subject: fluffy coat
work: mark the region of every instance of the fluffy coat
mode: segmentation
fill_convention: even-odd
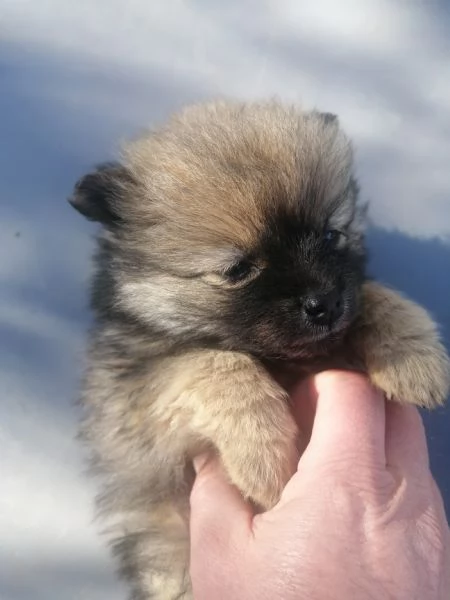
[[[87,218],[101,222],[92,295],[96,324],[92,331],[82,401],[85,413],[81,432],[92,453],[92,463],[103,482],[98,511],[110,521],[110,534],[122,573],[130,582],[132,600],[191,598],[189,577],[188,500],[193,478],[191,456],[210,447],[219,453],[231,481],[256,505],[264,509],[273,506],[295,468],[302,441],[289,409],[289,383],[317,365],[343,363],[366,371],[373,382],[394,400],[432,407],[444,402],[449,386],[448,359],[434,323],[426,311],[396,292],[368,279],[365,272],[364,214],[353,169],[352,149],[335,116],[271,103],[218,102],[187,108],[155,132],[147,132],[126,146],[119,163],[105,165],[78,181],[71,203]]]

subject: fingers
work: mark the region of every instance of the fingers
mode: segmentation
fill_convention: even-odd
[[[419,412],[414,406],[384,401],[381,393],[376,391],[363,376],[351,372],[327,371],[310,378],[300,384],[293,394],[294,415],[298,421],[303,432],[311,437],[309,445],[300,462],[307,460],[323,461],[347,459],[357,459],[358,463],[362,461],[369,465],[375,463],[380,466],[386,465],[404,473],[424,473],[429,471],[429,459],[424,428]]]
[[[197,474],[191,494],[191,517],[190,522],[192,551],[197,555],[205,552],[214,557],[229,554],[228,549],[239,540],[250,534],[253,514],[249,505],[245,502],[237,489],[229,483],[219,459],[203,456],[194,460],[194,466]]]
[[[404,405],[394,402],[388,402],[386,408],[386,463],[388,468],[393,468],[406,475],[411,474],[420,475],[429,471],[429,459],[425,431],[421,417],[417,408],[411,405]]]
[[[353,461],[357,459],[359,464],[374,465],[385,465],[385,402],[382,394],[374,389],[363,375],[351,372],[327,371],[318,374],[310,380],[309,389],[300,388],[299,392],[304,394],[305,401],[316,405],[316,409],[310,442],[300,461],[300,465],[310,461],[314,463]]]

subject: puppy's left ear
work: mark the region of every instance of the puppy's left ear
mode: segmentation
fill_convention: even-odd
[[[130,188],[133,184],[133,178],[128,169],[119,163],[106,163],[79,179],[75,186],[73,194],[68,201],[74,208],[89,220],[99,222],[107,226],[116,224],[121,221],[121,206],[130,192]]]

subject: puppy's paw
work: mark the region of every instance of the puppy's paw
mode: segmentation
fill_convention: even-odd
[[[266,395],[264,402],[259,398],[254,411],[244,414],[220,448],[223,464],[233,484],[237,486],[245,498],[250,499],[261,508],[267,510],[276,504],[284,487],[297,468],[299,457],[298,442],[298,430],[289,410],[285,393],[281,389],[275,394]]]
[[[446,356],[443,348],[429,346],[428,355],[417,353],[413,355],[404,353],[401,362],[396,356],[391,363],[378,364],[376,370],[369,370],[369,375],[373,383],[385,393],[388,399],[393,399],[432,409],[443,404],[447,398],[449,387]]]
[[[388,398],[429,408],[443,405],[449,392],[450,382],[450,369],[449,358],[445,349],[440,341],[436,326],[427,311],[413,302],[404,298],[399,294],[378,284],[372,283],[365,285],[364,310],[361,330],[363,350],[366,365],[370,378],[375,385],[384,391]]]

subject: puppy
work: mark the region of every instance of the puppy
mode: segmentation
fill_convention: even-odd
[[[298,459],[298,433],[288,406],[288,382],[318,362],[339,360],[364,371],[388,398],[427,407],[443,404],[449,385],[448,359],[432,321],[424,309],[365,277],[364,212],[358,201],[358,186],[353,172],[351,147],[335,116],[270,103],[250,104],[220,102],[186,108],[158,130],[144,135],[125,147],[120,163],[104,165],[78,182],[70,202],[84,217],[101,223],[91,299],[97,323],[92,331],[83,396],[84,416],[82,435],[92,451],[92,463],[103,480],[98,511],[110,520],[113,545],[123,576],[130,581],[132,600],[192,598],[188,573],[188,498],[193,479],[191,456],[210,448],[218,452],[231,481],[256,505],[264,510],[275,504]]]

